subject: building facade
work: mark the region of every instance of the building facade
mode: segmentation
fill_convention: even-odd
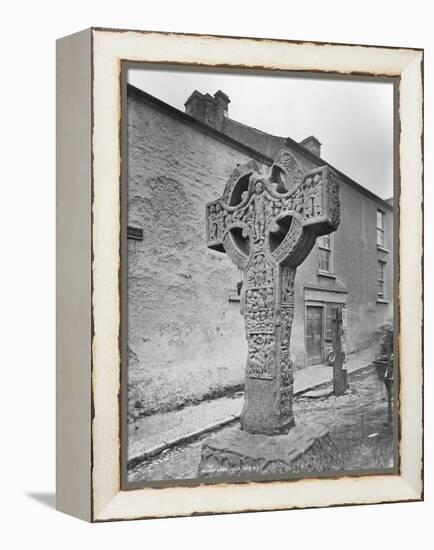
[[[285,147],[306,171],[328,163],[321,159],[321,143],[313,135],[298,143],[288,137],[273,136],[229,119],[229,97],[220,90],[213,96],[195,91],[186,101],[184,113],[134,87],[128,86],[128,321],[129,412],[132,417],[178,406],[214,395],[223,394],[230,388],[242,387],[247,349],[239,301],[241,274],[225,255],[206,248],[205,204],[221,196],[228,177],[235,167],[254,158],[262,170],[267,171],[280,150]],[[393,202],[381,199],[337,170],[341,178],[341,223],[336,233],[319,238],[312,252],[297,271],[295,286],[295,311],[291,342],[291,353],[296,369],[324,363],[331,348],[332,336],[331,320],[337,306],[344,310],[347,353],[351,353],[375,344],[379,327],[393,317]]]

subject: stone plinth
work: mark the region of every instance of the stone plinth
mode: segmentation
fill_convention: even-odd
[[[262,434],[252,434],[236,427],[216,435],[203,443],[198,477],[244,476],[306,472],[320,472],[338,470],[341,466],[339,456],[335,450],[326,428],[319,426],[311,426],[295,425],[288,434],[271,436]]]

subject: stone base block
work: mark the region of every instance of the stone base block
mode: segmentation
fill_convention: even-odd
[[[288,434],[272,436],[259,434],[252,434],[235,427],[204,441],[201,454],[201,460],[198,473],[199,477],[223,477],[232,476],[241,477],[276,474],[311,472],[326,472],[338,470],[342,468],[340,457],[329,436],[328,431],[325,427],[296,425]]]

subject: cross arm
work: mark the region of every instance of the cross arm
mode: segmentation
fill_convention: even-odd
[[[318,236],[330,233],[338,228],[340,221],[339,179],[336,173],[328,166],[323,166],[310,171],[305,175],[301,184],[303,223],[304,228],[313,232]]]
[[[300,183],[282,200],[283,204],[277,221],[287,218],[292,218],[290,229],[277,249],[272,252],[276,261],[288,267],[295,267],[302,263],[311,251],[317,237],[334,231],[338,228],[340,221],[339,179],[333,170],[326,165],[312,170],[305,174]]]
[[[241,219],[248,205],[248,201],[252,191],[251,175],[261,170],[255,160],[251,159],[245,163],[238,165],[230,175],[221,198],[207,204],[206,209],[206,221],[207,247],[220,252],[226,252],[237,266],[242,269],[247,265],[250,252],[247,242],[252,240],[251,228]]]
[[[231,259],[240,269],[244,269],[247,265],[249,260],[250,250],[245,248],[247,242],[251,242],[252,238],[251,229],[241,221],[232,219],[234,208],[229,207],[221,199],[207,204],[206,209],[207,229],[207,247],[214,250],[228,254]]]
[[[329,233],[337,229],[340,219],[339,188],[339,179],[336,173],[327,165],[316,168],[306,172],[297,159],[286,149],[282,149],[276,158],[271,169],[271,181],[275,187],[271,193],[275,200],[281,201],[283,213],[295,212],[301,216],[301,221],[304,228],[319,235]]]
[[[207,223],[206,227],[207,239],[207,247],[216,251],[225,252],[223,244],[224,228],[226,213],[225,207],[220,200],[217,200],[206,204],[206,219]]]

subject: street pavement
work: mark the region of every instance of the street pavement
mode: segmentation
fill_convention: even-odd
[[[204,401],[198,404],[167,412],[150,415],[139,419],[128,425],[128,464],[138,463],[141,459],[157,454],[163,450],[185,440],[192,439],[200,434],[234,422],[239,418],[243,404],[243,391],[230,397],[226,397]],[[333,368],[326,365],[315,365],[294,371],[294,395],[300,394],[332,381]],[[360,352],[352,354],[347,357],[347,369],[349,373],[362,369],[371,363],[374,357],[373,349],[367,349]]]

